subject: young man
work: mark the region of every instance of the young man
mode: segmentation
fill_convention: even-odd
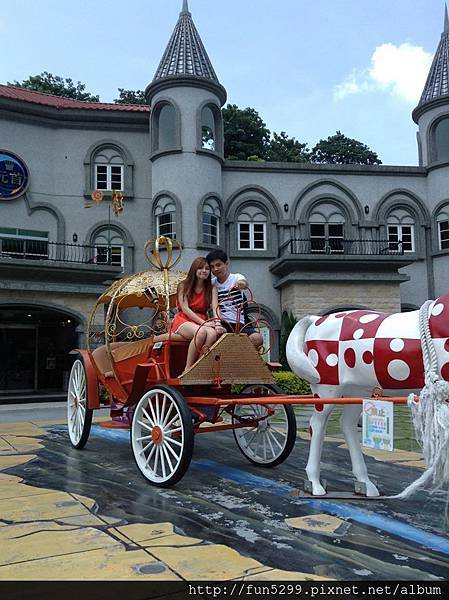
[[[243,275],[238,273],[230,273],[228,256],[222,249],[217,249],[210,252],[206,257],[210,267],[212,275],[212,284],[216,286],[218,293],[218,299],[221,319],[223,327],[229,332],[234,332],[238,317],[242,328],[245,324],[245,318],[243,308],[245,297],[242,291],[248,287],[247,281]],[[262,335],[251,325],[248,325],[244,328],[242,333],[246,333],[255,347],[259,348],[263,343]]]

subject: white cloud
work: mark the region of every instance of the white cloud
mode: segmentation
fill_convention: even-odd
[[[376,47],[371,58],[371,66],[363,71],[354,71],[342,82],[334,87],[334,100],[341,100],[349,95],[382,90],[393,94],[411,104],[415,103],[419,100],[432,60],[432,55],[419,46],[413,46],[407,42],[397,46],[391,43],[386,43]]]

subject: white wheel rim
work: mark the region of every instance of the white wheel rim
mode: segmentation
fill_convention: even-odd
[[[260,419],[257,426],[252,427],[235,429],[234,431],[238,445],[247,457],[256,462],[263,464],[272,462],[280,456],[286,447],[288,435],[288,425],[287,414],[283,405],[235,405],[234,412],[234,423],[240,422],[235,417],[255,418]],[[274,411],[274,414],[267,416],[270,409]]]
[[[150,481],[160,483],[168,481],[177,470],[182,459],[185,441],[185,433],[180,410],[170,394],[166,391],[161,389],[152,389],[143,396],[136,407],[132,425],[132,447],[136,462],[143,475]]]
[[[85,370],[82,361],[78,359],[73,365],[70,375],[68,387],[68,401],[67,405],[68,411],[68,429],[71,442],[75,445],[79,443],[82,435],[86,416],[87,402],[87,391]]]

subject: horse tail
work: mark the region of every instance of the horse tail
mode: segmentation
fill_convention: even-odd
[[[297,323],[292,330],[287,341],[286,348],[286,352],[288,363],[295,374],[311,383],[319,383],[320,379],[319,374],[304,351],[305,339],[306,333],[310,325],[315,321],[316,317],[312,316],[306,316]]]

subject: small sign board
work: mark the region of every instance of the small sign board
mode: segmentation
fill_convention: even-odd
[[[363,399],[362,420],[362,445],[366,447],[382,450],[393,451],[394,431],[394,406],[392,402],[370,399]]]

